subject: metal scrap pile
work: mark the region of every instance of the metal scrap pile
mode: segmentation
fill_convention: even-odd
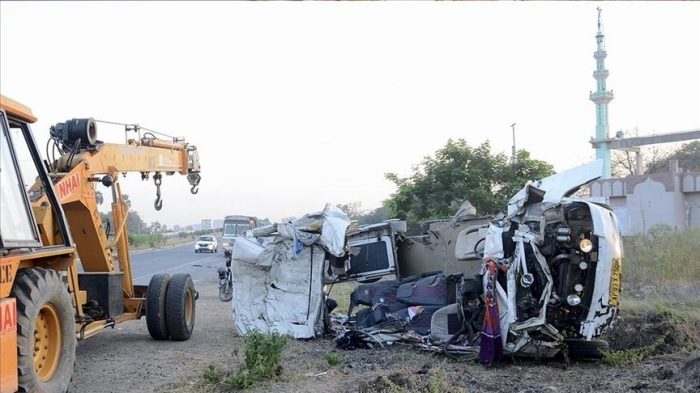
[[[474,292],[479,289],[479,283],[474,280],[463,281],[461,274],[448,276],[439,273],[408,277],[400,281],[396,280],[389,280],[360,285],[351,294],[348,316],[357,305],[369,306],[359,312],[344,325],[335,327],[340,332],[336,340],[338,348],[345,349],[366,348],[399,342],[413,343],[424,349],[435,350],[443,350],[449,346],[451,351],[474,354],[478,349],[471,344],[475,337],[475,330],[463,327],[464,320],[469,327],[476,318],[476,314],[470,312],[467,319],[460,317],[460,313],[464,314],[456,299],[466,291]]]
[[[239,334],[243,335],[252,330],[287,333],[296,338],[310,338],[322,335],[325,330],[326,298],[323,291],[324,279],[324,265],[328,254],[339,257],[346,254],[346,231],[350,223],[348,216],[338,209],[328,205],[323,211],[307,215],[293,222],[276,224],[268,227],[259,228],[254,231],[255,238],[236,238],[232,252],[232,263],[234,294],[232,306],[234,323]]]
[[[616,216],[610,207],[597,201],[569,198],[577,189],[600,176],[602,164],[600,160],[528,184],[509,201],[507,213],[493,219],[487,224],[468,225],[453,237],[440,236],[448,233],[433,232],[427,239],[438,238],[440,242],[410,241],[399,245],[396,273],[415,272],[418,264],[409,265],[404,258],[409,254],[435,256],[433,244],[442,245],[443,255],[452,243],[454,258],[428,258],[418,261],[432,267],[439,263],[443,273],[448,272],[461,263],[477,259],[481,269],[473,278],[466,278],[466,274],[430,273],[405,278],[401,281],[384,281],[360,286],[352,293],[349,316],[356,305],[365,305],[370,308],[357,312],[353,327],[338,340],[339,347],[360,347],[364,344],[404,340],[418,342],[421,348],[454,353],[478,354],[483,364],[489,365],[500,360],[504,354],[539,357],[552,357],[566,349],[571,356],[598,357],[609,344],[597,338],[613,324],[618,312],[622,255],[622,242]],[[407,243],[410,253],[404,252]]]

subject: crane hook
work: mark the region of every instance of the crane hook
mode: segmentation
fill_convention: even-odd
[[[161,192],[160,188],[162,181],[162,176],[160,172],[156,172],[153,178],[154,178],[154,182],[156,186],[157,191],[156,193],[157,197],[154,203],[154,208],[155,206],[156,211],[160,211],[162,208]]]
[[[192,185],[191,192],[193,194],[197,194],[198,192],[199,191],[197,186],[195,184],[193,187]]]

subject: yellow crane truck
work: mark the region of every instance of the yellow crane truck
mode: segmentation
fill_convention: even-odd
[[[161,209],[160,186],[163,175],[185,174],[195,195],[200,180],[197,148],[177,138],[164,140],[136,125],[125,125],[126,144],[104,143],[98,140],[96,122],[92,119],[74,119],[52,126],[46,155],[58,151],[58,159],[43,159],[29,125],[37,121],[29,108],[4,96],[0,97],[0,393],[20,391],[43,392],[64,392],[68,389],[74,366],[77,341],[91,337],[116,324],[145,316],[149,333],[155,339],[187,340],[194,330],[196,290],[188,274],[155,274],[147,287],[133,284],[126,225],[129,206],[122,196],[118,174],[138,171],[144,181],[153,178],[157,188],[156,210]],[[98,211],[95,188],[102,186],[112,192],[112,222],[103,222]],[[27,150],[37,174],[37,179],[23,179],[23,171],[18,158],[19,146]],[[129,139],[129,133],[136,133],[136,138]],[[25,180],[34,184],[27,188]]]

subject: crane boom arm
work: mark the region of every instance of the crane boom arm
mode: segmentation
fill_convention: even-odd
[[[89,166],[88,171],[94,175],[103,174],[114,176],[119,173],[134,172],[148,173],[153,172],[163,172],[168,174],[179,173],[183,175],[199,172],[199,164],[195,149],[190,146],[180,145],[170,142],[156,140],[147,142],[153,145],[131,143],[126,145],[114,144],[104,144],[99,151],[86,151],[73,155],[72,160],[69,153],[63,155],[58,161],[57,168],[66,168],[73,169],[78,163]]]
[[[157,189],[156,209],[160,211],[160,185],[162,174],[171,175],[175,173],[186,175],[194,195],[200,180],[198,153],[196,147],[179,140],[171,142],[150,137],[137,140],[131,139],[125,144],[102,143],[92,138],[88,144],[83,144],[80,138],[56,140],[65,153],[52,164],[50,176],[57,180],[54,185],[59,202],[63,207],[84,272],[123,272],[124,298],[132,298],[134,294],[132,271],[127,236],[126,220],[129,212],[129,205],[122,196],[119,180],[119,173],[138,172],[145,181],[153,174]],[[112,222],[105,226],[100,216],[94,185],[99,182],[112,189]],[[45,195],[33,202],[34,206],[41,206],[45,199]],[[52,135],[55,140],[59,133],[52,130]],[[117,250],[116,261],[112,251],[115,246]],[[82,137],[86,139],[91,138],[85,133]]]

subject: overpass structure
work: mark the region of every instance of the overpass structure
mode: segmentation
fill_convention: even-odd
[[[700,139],[700,128],[697,128],[684,131],[682,131],[626,138],[621,131],[617,133],[618,138],[600,139],[590,139],[592,147],[598,149],[601,145],[605,145],[609,150],[620,150],[636,152],[636,174],[642,174],[643,160],[640,147],[646,145],[677,142]],[[605,169],[609,171],[610,167]],[[609,165],[609,161],[606,163]]]

